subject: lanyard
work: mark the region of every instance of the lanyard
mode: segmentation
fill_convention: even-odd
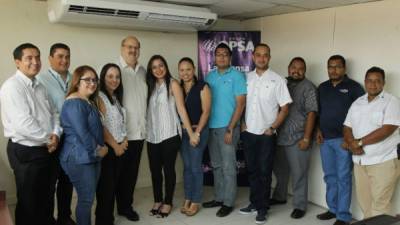
[[[54,73],[49,69],[50,70],[48,70],[51,75],[57,82],[61,89],[62,91],[63,89],[64,94],[66,94],[68,89],[68,83],[67,81],[65,86],[66,86],[64,89],[64,84],[60,82],[60,81]]]

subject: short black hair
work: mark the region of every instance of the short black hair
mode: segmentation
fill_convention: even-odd
[[[70,51],[70,50],[69,46],[63,43],[57,43],[53,44],[50,48],[50,52],[49,55],[52,56],[54,56],[54,52],[55,53],[57,49],[64,49],[68,51],[69,53]]]
[[[215,50],[214,54],[216,54],[217,49],[224,48],[222,49],[227,49],[229,53],[230,56],[232,56],[232,51],[228,45],[222,42],[220,43],[219,43],[215,49]]]
[[[269,46],[267,44],[263,43],[259,43],[254,47],[254,51],[253,52],[259,47],[264,47],[268,49],[270,53],[270,51],[271,51]]]
[[[18,46],[14,49],[13,54],[14,60],[21,60],[23,55],[23,50],[26,49],[32,48],[37,50],[39,53],[40,55],[40,51],[38,47],[30,43],[24,43]]]
[[[328,63],[333,60],[340,60],[344,68],[345,67],[346,69],[346,62],[345,58],[341,55],[333,55],[328,59]]]
[[[367,71],[365,75],[365,79],[367,79],[368,75],[371,73],[377,73],[381,74],[383,81],[385,81],[385,72],[382,68],[375,66],[374,66],[369,69]]]
[[[305,60],[301,57],[296,57],[292,58],[292,59],[289,64],[289,68],[292,64],[293,63],[296,61],[299,61],[303,63],[304,64],[304,68],[306,71],[306,64]]]

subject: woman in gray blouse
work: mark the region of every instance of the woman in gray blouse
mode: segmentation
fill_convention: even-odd
[[[161,55],[153,55],[150,60],[147,67],[146,81],[148,86],[147,133],[148,155],[153,187],[154,205],[150,211],[150,215],[156,215],[159,217],[164,217],[168,216],[172,209],[173,197],[176,181],[175,163],[178,150],[181,144],[181,127],[178,115],[180,116],[184,127],[187,131],[190,138],[190,142],[194,145],[198,145],[199,137],[193,132],[188,115],[185,109],[183,93],[179,84],[170,74],[166,60]],[[163,179],[165,182],[165,196],[163,193]]]
[[[123,155],[128,146],[126,127],[125,110],[122,105],[123,90],[123,86],[121,82],[121,72],[119,66],[115,64],[110,63],[103,66],[100,75],[100,79],[99,108],[103,116],[104,141],[109,146],[109,153],[102,159],[100,177],[97,190],[96,225],[105,225],[114,224],[114,202],[115,200],[119,182],[121,170],[121,160],[120,156]]]

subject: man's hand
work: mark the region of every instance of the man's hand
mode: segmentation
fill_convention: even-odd
[[[232,144],[233,134],[233,130],[231,129],[227,129],[224,136],[224,140],[225,144]]]
[[[54,152],[57,148],[58,147],[59,139],[57,135],[55,134],[51,134],[48,140],[47,144],[48,152],[50,153]]]
[[[310,145],[310,141],[307,139],[304,138],[302,139],[298,142],[298,145],[299,149],[304,151],[308,149]]]

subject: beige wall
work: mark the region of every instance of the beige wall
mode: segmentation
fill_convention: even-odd
[[[384,68],[387,73],[387,83],[385,89],[400,98],[400,90],[398,86],[400,82],[400,13],[400,0],[387,0],[364,4],[299,13],[290,14],[267,17],[245,21],[243,25],[246,29],[262,30],[262,41],[268,43],[272,49],[272,55],[271,68],[283,76],[287,76],[287,66],[291,58],[297,56],[303,56],[307,63],[307,76],[317,85],[327,79],[326,60],[332,54],[341,54],[346,57],[348,64],[348,72],[349,76],[362,83],[366,70],[374,65]],[[312,164],[310,170],[310,180],[309,199],[316,204],[326,206],[325,199],[325,186],[322,179],[323,175],[320,160],[319,149],[316,145],[313,150]],[[355,218],[360,218],[361,214],[356,202],[355,194],[353,192],[353,202],[352,207]],[[400,196],[397,189],[395,197],[394,212],[400,212]]]
[[[24,42],[30,42],[36,45],[41,49],[42,55],[42,69],[48,68],[48,64],[47,57],[51,44],[57,42],[63,42],[67,44],[71,47],[71,71],[78,66],[84,64],[90,65],[99,70],[101,66],[108,62],[114,62],[119,56],[119,49],[122,38],[128,35],[136,35],[141,41],[141,52],[140,63],[146,67],[148,59],[154,54],[160,54],[166,57],[172,74],[177,76],[177,63],[180,58],[187,55],[197,61],[197,33],[182,33],[178,34],[161,32],[150,32],[77,27],[53,24],[49,23],[47,17],[47,3],[30,0],[0,0],[0,25],[1,29],[0,42],[0,83],[2,83],[16,71],[12,56],[12,51],[18,45]],[[6,152],[6,140],[3,136],[3,129],[0,124],[0,190],[6,190],[9,202],[15,202],[15,187],[13,175],[9,167]],[[137,186],[150,186],[151,183],[146,150],[143,150],[139,177]],[[238,25],[229,21],[220,21],[216,24],[217,29],[221,29],[227,25],[232,28],[238,29]],[[181,181],[182,167],[180,158],[177,164],[178,181]]]

